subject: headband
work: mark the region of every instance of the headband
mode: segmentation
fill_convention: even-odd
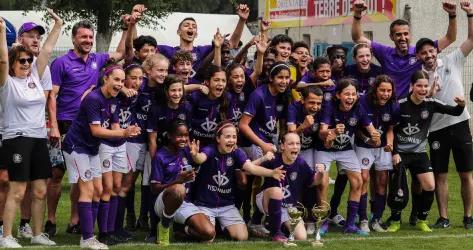
[[[103,75],[103,76],[107,76],[108,75],[116,69],[120,69],[123,70],[123,68],[119,65],[115,65],[111,66],[105,69]]]
[[[229,122],[227,123],[226,123],[219,128],[216,132],[216,135],[218,135],[223,129],[231,126],[234,127],[234,124],[230,122]]]
[[[290,71],[290,69],[288,65],[284,64],[279,64],[275,66],[270,70],[270,75],[272,75],[273,71],[278,68],[283,67],[288,70]]]
[[[132,63],[128,65],[123,69],[125,71],[131,68],[139,67],[140,69],[142,66],[140,64]]]

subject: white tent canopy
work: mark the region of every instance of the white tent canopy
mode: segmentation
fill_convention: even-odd
[[[206,45],[211,44],[213,36],[219,27],[222,34],[231,34],[236,26],[238,19],[237,15],[208,14],[194,13],[186,13],[174,12],[160,22],[162,27],[159,27],[155,30],[148,27],[144,27],[138,26],[138,35],[151,35],[157,40],[158,44],[174,45],[175,46],[179,45],[179,38],[176,33],[179,24],[185,17],[192,17],[196,20],[198,27],[198,35],[195,42],[195,45]],[[0,11],[0,16],[7,19],[14,25],[17,31],[23,23],[31,21],[42,25],[46,28],[53,24],[47,25],[41,20],[45,13],[46,12],[30,11],[25,16],[23,11]],[[55,47],[72,48],[72,44],[70,36],[70,31],[66,33],[62,33]],[[244,43],[249,41],[251,39],[252,35],[249,29],[245,26],[241,39]],[[114,48],[117,46],[121,36],[121,32],[114,34],[109,48]]]

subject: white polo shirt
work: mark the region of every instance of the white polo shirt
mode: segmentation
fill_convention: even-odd
[[[47,133],[45,123],[45,112],[46,100],[36,67],[32,67],[32,73],[27,77],[23,79],[15,77],[8,76],[4,84],[0,89],[0,104],[3,108],[3,139],[10,139],[20,136],[36,138],[47,138]]]
[[[437,60],[437,67],[434,72],[428,72],[429,76],[429,84],[432,86],[435,76],[438,76],[438,83],[440,88],[434,96],[434,97],[447,104],[453,106],[458,105],[454,102],[454,98],[458,96],[465,96],[462,81],[462,70],[465,63],[466,59],[459,47],[448,54]],[[451,116],[451,115],[435,113],[432,120],[429,131],[433,132],[469,119],[470,115],[466,107],[460,116]]]

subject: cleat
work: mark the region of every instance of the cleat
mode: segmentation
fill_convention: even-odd
[[[416,224],[416,228],[417,228],[423,232],[432,232],[432,230],[428,225],[426,220],[418,220]]]
[[[388,232],[395,233],[393,232],[398,232],[400,229],[401,225],[400,221],[391,221],[391,223],[387,229],[386,231]]]

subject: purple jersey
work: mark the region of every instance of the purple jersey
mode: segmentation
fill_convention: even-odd
[[[359,95],[361,96],[366,94],[371,87],[373,86],[375,79],[378,75],[382,74],[382,68],[376,65],[372,64],[370,64],[370,71],[366,73],[363,73],[359,71],[356,64],[354,64],[346,67],[344,73],[345,71],[345,76],[351,78],[355,79],[357,82]]]
[[[73,122],[65,137],[62,149],[69,153],[76,152],[91,155],[97,155],[99,146],[101,139],[92,136],[90,124],[96,125],[100,125],[104,128],[110,128],[111,123],[118,123],[119,121],[117,99],[115,98],[106,98],[102,93],[100,88],[92,91],[84,98],[80,106],[78,114],[76,118]]]
[[[120,94],[117,98],[119,111],[118,114],[119,118],[119,122],[120,128],[125,129],[129,126],[131,117],[131,106],[136,102],[137,98],[136,96],[134,97],[129,98],[124,95]],[[116,147],[120,146],[126,142],[126,138],[122,138],[118,139],[102,139],[103,143],[112,147]]]
[[[195,205],[209,207],[221,207],[233,205],[236,185],[235,171],[241,169],[248,159],[243,150],[239,148],[228,154],[223,154],[219,153],[216,145],[212,144],[202,149],[201,152],[207,155],[207,160],[201,165],[195,182],[192,188],[193,199]]]
[[[324,96],[323,101],[326,102],[330,102],[334,96],[336,87],[335,86],[331,86],[329,87],[321,87],[322,92],[323,90]],[[306,72],[302,77],[300,81],[300,83],[313,83],[320,82],[320,80],[317,80],[313,74],[313,73],[309,71],[310,72]],[[333,82],[338,82],[336,81],[332,78]]]
[[[177,109],[172,109],[166,105],[153,104],[149,113],[148,119],[147,132],[149,133],[153,132],[157,132],[158,136],[158,145],[162,145],[165,136],[168,129],[168,127],[173,120],[178,119],[185,121],[188,126],[191,118],[191,107],[188,102],[184,102],[179,105]]]
[[[193,78],[198,70],[201,66],[206,56],[207,57],[213,50],[213,49],[212,45],[205,45],[203,46],[194,46],[191,52],[193,60],[193,71],[191,75],[191,78]],[[165,45],[158,45],[158,51],[166,57],[171,61],[177,51],[181,50],[179,46],[174,47]]]
[[[315,147],[315,144],[318,139],[318,135],[320,119],[320,113],[315,113],[317,114],[313,114],[314,119],[314,123],[311,127],[306,129],[300,134],[301,142],[301,146],[302,150],[304,150]],[[305,110],[303,104],[300,102],[294,102],[289,105],[288,110],[287,123],[296,125],[296,127],[300,126],[304,121],[306,116],[308,115]]]
[[[142,132],[139,136],[127,140],[134,143],[143,143],[147,142],[147,135],[146,131],[147,129],[149,112],[151,108],[153,103],[155,103],[156,98],[156,94],[158,90],[159,86],[157,87],[150,87],[147,83],[147,81],[144,81],[141,90],[140,90],[136,101],[132,107],[132,111],[130,119],[130,124],[136,124],[140,127]]]
[[[213,100],[211,100],[205,95],[199,91],[194,91],[196,92],[192,93],[189,99],[192,109],[192,118],[190,122],[191,128],[191,137],[199,141],[200,139],[201,145],[207,145],[212,142],[213,137],[214,139],[215,131],[220,121],[221,121],[221,117],[219,111],[222,104],[220,98]],[[228,97],[228,93],[226,93]]]
[[[51,75],[53,84],[60,87],[60,88],[57,98],[57,119],[63,121],[71,121],[75,119],[81,102],[81,98],[85,91],[91,86],[97,84],[100,74],[100,70],[106,63],[109,59],[109,53],[89,53],[86,61],[76,55],[72,49],[66,54],[57,58],[51,63]]]
[[[192,165],[193,163],[190,153],[189,146],[183,149],[179,149],[177,153],[170,152],[167,147],[161,147],[156,153],[152,161],[150,180],[151,183],[165,184],[169,184],[175,181],[182,170],[186,166]]]
[[[282,103],[277,99],[283,94],[275,96],[272,95],[269,90],[269,85],[265,84],[260,86],[254,90],[250,96],[246,107],[244,113],[251,116],[252,119],[249,125],[253,131],[259,138],[268,143],[272,143],[273,138],[277,137],[277,122],[282,119],[286,118],[288,104]]]
[[[237,93],[232,90],[228,91],[230,99],[230,107],[231,119],[237,128],[242,115],[248,101],[250,95],[254,89],[253,85],[247,81],[246,82],[241,93]],[[238,133],[238,145],[242,147],[249,147],[251,144],[243,135],[242,133]]]
[[[368,95],[366,95],[360,98],[359,103],[367,114],[372,122],[373,125],[381,135],[381,147],[386,146],[386,134],[390,126],[396,125],[399,121],[400,109],[399,105],[396,101],[387,103],[383,106],[375,105],[370,99]],[[360,139],[356,135],[355,142],[357,146],[368,148],[373,148],[375,147],[365,143]],[[370,136],[365,128],[361,128],[365,136]]]
[[[421,69],[421,62],[417,60],[414,46],[409,46],[407,55],[402,56],[397,53],[396,48],[391,47],[375,42],[371,42],[373,53],[383,69],[384,73],[391,77],[394,81],[396,85],[396,94],[399,99],[407,96],[409,91],[410,83],[410,79],[413,73]],[[435,41],[435,47],[438,48],[438,41]]]
[[[263,183],[262,190],[272,187],[282,187],[284,196],[283,199],[283,206],[294,205],[301,201],[302,196],[307,192],[307,188],[312,185],[314,178],[315,172],[314,168],[311,168],[300,155],[296,158],[295,162],[290,165],[284,164],[283,162],[281,153],[277,153],[274,159],[263,163],[262,166],[269,169],[275,169],[282,166],[286,173],[285,179],[279,181],[273,178],[265,178]]]
[[[371,120],[363,108],[359,103],[355,103],[354,107],[350,111],[346,112],[341,111],[338,106],[339,101],[333,101],[328,105],[326,105],[322,112],[322,114],[320,122],[329,126],[329,128],[335,128],[336,125],[341,123],[345,125],[345,131],[342,135],[338,135],[334,141],[333,146],[329,149],[325,148],[322,142],[317,143],[317,150],[324,151],[339,151],[352,150],[351,139],[357,130],[361,127],[368,126],[371,124]]]

